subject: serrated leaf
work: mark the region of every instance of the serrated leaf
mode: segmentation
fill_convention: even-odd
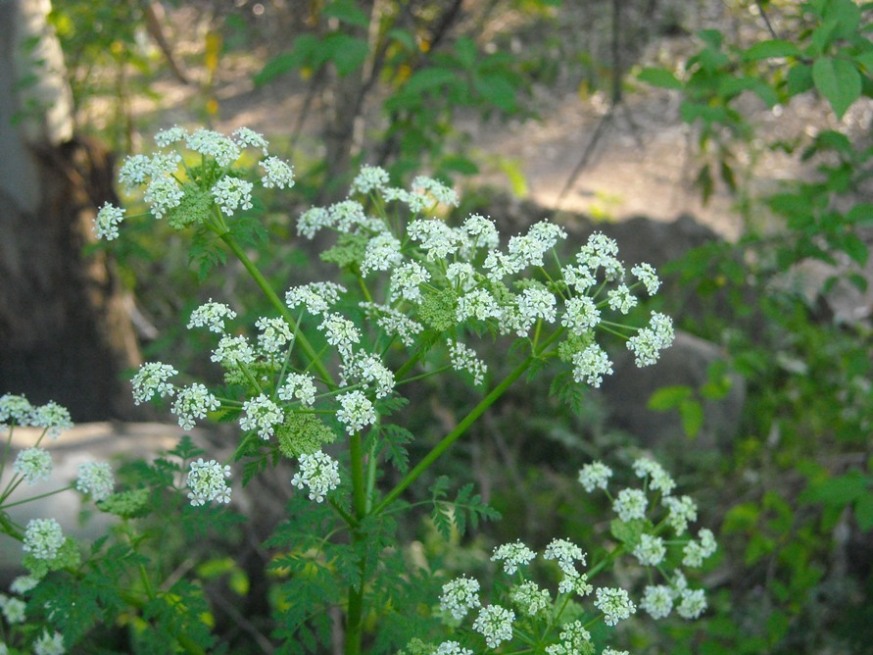
[[[396,469],[402,474],[406,473],[409,467],[408,465],[409,457],[406,445],[414,441],[415,437],[409,430],[400,426],[391,424],[381,426],[381,433],[385,441],[386,450],[385,457],[386,462],[393,463]]]
[[[813,82],[817,91],[828,101],[837,117],[841,118],[852,104],[860,97],[862,89],[861,76],[854,64],[846,60],[828,57],[821,57],[814,62],[812,69]]]

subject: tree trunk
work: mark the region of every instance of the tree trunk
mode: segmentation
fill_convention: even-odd
[[[84,247],[94,240],[90,223],[103,202],[117,202],[112,185],[112,158],[96,140],[72,137],[72,103],[58,40],[45,23],[51,0],[7,0],[0,3],[0,225],[0,393],[24,393],[33,404],[53,400],[69,408],[75,421],[127,416],[131,407],[128,390],[119,377],[123,370],[138,363],[138,349],[122,293],[105,254],[84,255]]]

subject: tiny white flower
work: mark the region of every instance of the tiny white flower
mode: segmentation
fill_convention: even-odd
[[[57,632],[50,634],[44,631],[41,636],[34,642],[34,655],[63,655],[66,651],[63,640],[63,636]]]
[[[212,158],[222,167],[227,167],[240,157],[241,151],[238,145],[231,139],[215,131],[201,128],[188,135],[185,143],[189,149]]]
[[[473,651],[462,647],[458,642],[450,641],[442,642],[437,648],[434,655],[473,655]]]
[[[627,314],[638,302],[636,297],[631,293],[629,288],[625,284],[621,284],[607,292],[608,304],[612,310],[618,311],[623,314]]]
[[[504,570],[507,574],[512,575],[518,570],[518,567],[526,565],[535,558],[536,553],[520,541],[517,541],[513,543],[503,544],[495,548],[491,560],[495,562],[502,561]]]
[[[390,233],[386,232],[373,237],[367,244],[363,261],[361,265],[361,274],[365,276],[372,271],[387,271],[400,264],[403,259],[401,252],[401,242]]]
[[[666,547],[663,541],[660,537],[647,534],[641,534],[640,541],[634,549],[633,554],[643,566],[658,566],[663,560],[666,554]]]
[[[463,322],[470,318],[474,318],[483,321],[491,318],[500,319],[502,315],[502,311],[493,297],[489,292],[483,289],[475,289],[460,297],[457,304],[456,317],[459,322]]]
[[[18,473],[22,475],[25,481],[29,484],[33,484],[50,476],[53,468],[53,464],[51,455],[47,450],[37,447],[21,450],[16,457],[13,468]]]
[[[377,416],[372,402],[358,389],[350,392],[338,395],[337,399],[341,406],[336,415],[337,420],[344,424],[347,432],[353,434],[376,422]]]
[[[636,519],[643,519],[648,505],[648,501],[644,492],[638,489],[622,489],[618,494],[613,503],[613,509],[616,513],[621,521],[627,522]]]
[[[654,268],[649,263],[641,263],[631,268],[631,271],[643,284],[649,296],[655,295],[660,287],[660,281]]]
[[[668,510],[667,522],[674,530],[679,537],[686,531],[688,523],[697,520],[697,507],[693,500],[686,494],[678,498],[670,496],[663,498],[661,502]]]
[[[192,329],[196,327],[204,327],[214,333],[221,334],[225,331],[224,324],[224,320],[233,320],[237,316],[236,312],[227,305],[223,303],[215,302],[210,298],[208,302],[204,303],[195,309],[191,314],[187,325],[187,329]]]
[[[212,352],[211,361],[218,363],[226,367],[234,367],[252,363],[255,359],[255,353],[253,348],[246,338],[247,337],[241,335],[235,336],[225,334],[220,340],[218,345]]]
[[[292,485],[300,489],[309,488],[309,499],[321,503],[329,492],[337,488],[340,484],[339,467],[338,462],[321,451],[310,454],[304,454],[299,457],[299,470],[292,479]]]
[[[424,267],[416,262],[407,262],[393,269],[390,280],[389,302],[393,303],[399,300],[404,300],[415,303],[421,300],[420,286],[430,280],[430,275]]]
[[[280,317],[260,317],[256,322],[256,326],[259,330],[258,343],[263,351],[269,353],[276,353],[294,340],[294,335],[290,327],[284,319]]]
[[[451,365],[457,371],[467,371],[473,376],[474,384],[478,386],[484,384],[484,377],[487,372],[487,365],[479,359],[474,351],[463,343],[457,342],[453,342],[449,339],[448,344]]]
[[[283,400],[288,401],[299,401],[302,405],[310,407],[314,404],[316,391],[315,380],[313,376],[303,373],[290,373],[286,378],[284,384],[278,389],[278,397]]]
[[[37,559],[51,560],[56,557],[65,540],[60,524],[53,518],[47,519],[31,519],[26,526],[22,549]]]
[[[640,458],[635,460],[632,466],[635,473],[640,479],[650,478],[649,487],[654,490],[659,491],[665,496],[669,496],[676,485],[673,479],[663,468],[660,464],[649,458]]]
[[[266,156],[269,144],[262,134],[247,127],[240,127],[231,134],[233,139],[241,148],[249,147],[260,150]]]
[[[266,440],[273,436],[276,425],[281,424],[284,420],[284,415],[280,407],[265,395],[261,394],[255,398],[245,401],[243,405],[243,413],[240,419],[240,427],[246,431],[256,431],[261,439]]]
[[[7,425],[29,425],[34,411],[34,409],[30,402],[24,396],[7,393],[0,396],[0,424]]]
[[[35,588],[39,584],[40,579],[31,575],[23,575],[15,578],[10,585],[10,591],[17,594],[25,594]]]
[[[612,363],[607,354],[598,344],[592,343],[580,352],[575,352],[572,358],[574,380],[578,383],[586,383],[595,388],[599,388],[605,375],[609,375],[613,373]]]
[[[351,356],[352,347],[360,342],[361,334],[353,322],[336,313],[333,313],[326,316],[323,321],[319,324],[318,328],[325,333],[325,337],[328,343],[336,348],[343,357]]]
[[[24,622],[26,618],[26,603],[19,599],[6,597],[4,595],[2,602],[2,612],[7,622],[12,625]]]
[[[229,465],[223,465],[214,460],[205,461],[201,457],[190,463],[186,483],[189,489],[188,497],[192,506],[202,506],[208,502],[215,501],[226,504],[230,502],[231,496],[231,490],[226,481],[231,477],[231,470]]]
[[[483,635],[489,648],[496,648],[503,642],[512,639],[513,633],[513,622],[516,616],[513,611],[498,605],[492,605],[482,608],[473,624],[473,629]]]
[[[350,193],[355,193],[367,195],[373,192],[383,192],[387,187],[390,181],[388,173],[382,167],[364,165],[351,184]]]
[[[422,248],[426,253],[429,261],[445,260],[449,255],[457,252],[463,242],[461,237],[455,230],[439,219],[418,219],[411,222],[407,228],[407,234],[414,241],[420,242]]]
[[[666,618],[672,610],[673,606],[673,595],[670,587],[663,585],[650,585],[645,587],[643,598],[639,606],[656,620]]]
[[[32,426],[45,428],[50,439],[56,440],[60,434],[62,430],[69,429],[73,426],[69,411],[64,407],[53,401],[50,401],[42,405],[34,407],[30,421]]]
[[[220,407],[220,402],[208,390],[203,384],[195,383],[179,390],[172,406],[171,411],[177,416],[180,427],[186,430],[192,429],[195,424],[195,419],[204,419],[209,411],[214,411]]]
[[[694,590],[686,589],[681,592],[681,599],[676,609],[677,613],[682,617],[688,620],[697,619],[707,608],[707,603],[703,589]]]
[[[600,312],[592,299],[586,295],[569,299],[565,304],[561,324],[568,329],[570,333],[578,336],[586,333],[594,329],[600,321]]]
[[[591,652],[591,637],[581,621],[577,620],[563,626],[559,635],[560,643],[547,647],[546,652],[547,655],[575,655],[585,652]]]
[[[595,488],[606,489],[609,479],[613,473],[612,469],[599,461],[595,461],[583,466],[579,473],[579,481],[588,493],[593,492]]]
[[[454,619],[459,621],[465,617],[470,610],[481,606],[478,594],[480,586],[477,580],[463,576],[443,585],[440,600],[440,607],[442,611],[451,615]]]
[[[186,140],[188,136],[188,131],[179,126],[174,126],[174,127],[159,131],[155,134],[154,139],[155,143],[161,148],[165,148],[169,146]]]
[[[112,494],[114,486],[114,478],[111,466],[106,462],[85,462],[79,465],[76,486],[77,490],[82,493],[89,494],[95,502],[105,499]]]
[[[262,185],[266,188],[291,189],[295,184],[293,167],[284,161],[276,157],[269,157],[259,162],[259,165],[264,169],[265,173],[262,179]]]
[[[514,604],[524,613],[529,616],[534,616],[541,612],[550,606],[552,602],[551,596],[547,590],[541,588],[535,583],[531,581],[527,581],[512,589],[510,597]]]
[[[682,562],[684,566],[695,568],[702,566],[704,560],[710,557],[717,550],[717,545],[713,533],[709,530],[703,527],[698,533],[698,540],[690,540],[683,548],[684,557]]]
[[[144,202],[149,205],[152,212],[156,219],[161,219],[170,210],[179,206],[184,196],[184,192],[177,181],[170,177],[156,177],[151,180],[143,196]]]
[[[119,231],[118,227],[124,219],[125,209],[116,207],[107,202],[102,206],[98,212],[94,222],[94,231],[98,239],[115,240],[119,235]]]
[[[542,557],[547,560],[555,560],[563,572],[569,576],[574,577],[579,575],[575,565],[577,561],[584,567],[586,563],[586,555],[579,546],[567,540],[561,539],[553,539],[547,546]]]
[[[160,362],[150,362],[142,365],[132,381],[134,403],[138,405],[149,400],[156,394],[160,397],[175,395],[175,386],[166,381],[179,372],[174,367]]]
[[[332,306],[338,302],[340,294],[345,293],[346,289],[341,285],[330,282],[317,282],[293,287],[286,292],[285,301],[290,310],[302,305],[309,314],[316,315],[326,314]]]
[[[252,183],[242,179],[229,175],[227,175],[218,180],[212,187],[211,192],[216,202],[219,206],[222,212],[227,216],[231,216],[238,210],[247,210],[252,208],[252,199],[251,194],[253,187]]]
[[[628,618],[636,612],[636,608],[625,590],[620,588],[598,588],[596,591],[596,599],[594,604],[604,615],[604,623],[609,626],[614,626],[620,621]]]

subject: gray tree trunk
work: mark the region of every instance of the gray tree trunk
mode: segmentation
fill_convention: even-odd
[[[131,406],[121,372],[138,362],[138,348],[120,289],[105,254],[85,255],[82,249],[94,239],[90,226],[97,209],[106,201],[117,202],[112,185],[112,162],[108,152],[96,140],[73,137],[73,107],[59,43],[45,21],[51,0],[0,0],[0,393],[24,393],[33,404],[54,400],[69,408],[75,421],[127,416]]]

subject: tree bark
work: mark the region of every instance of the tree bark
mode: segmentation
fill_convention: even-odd
[[[123,370],[139,362],[138,348],[121,290],[106,254],[84,255],[84,248],[94,240],[91,225],[98,208],[105,202],[118,202],[112,187],[112,157],[97,140],[72,136],[72,102],[59,43],[45,22],[51,0],[8,0],[0,3],[0,226],[0,393],[24,393],[32,403],[57,402],[68,408],[76,421],[127,417],[131,408],[130,396],[120,377]]]

